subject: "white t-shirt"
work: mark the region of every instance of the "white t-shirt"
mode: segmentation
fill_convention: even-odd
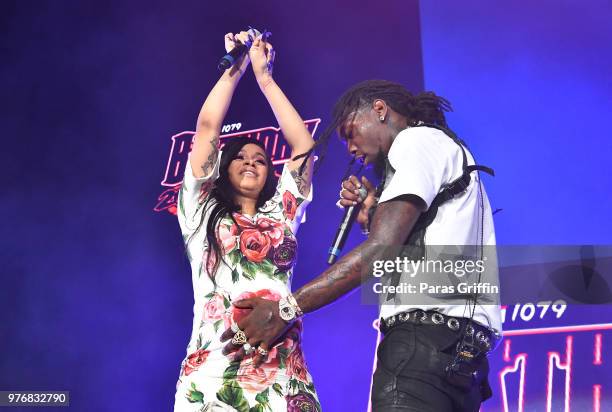
[[[402,195],[415,195],[425,201],[428,209],[436,196],[444,187],[463,175],[463,154],[460,146],[440,130],[431,127],[419,126],[405,129],[397,135],[389,151],[388,158],[391,167],[388,169],[384,191],[380,195],[379,203],[391,200]],[[465,192],[441,205],[432,223],[427,227],[424,238],[425,245],[485,245],[488,257],[487,268],[487,277],[499,286],[496,256],[494,249],[495,235],[491,209],[484,187],[479,191],[479,178],[477,172],[472,172],[470,184]],[[459,304],[445,305],[442,300],[440,305],[404,304],[387,304],[381,305],[381,317],[385,318],[401,312],[419,309],[426,310],[435,310],[450,316],[469,318],[474,305]],[[474,320],[501,333],[500,306],[496,304],[477,304],[474,313]],[[465,149],[469,166],[475,164],[469,150]],[[481,199],[484,211],[480,209]]]

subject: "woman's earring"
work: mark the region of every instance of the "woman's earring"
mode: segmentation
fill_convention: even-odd
[[[384,122],[384,118],[385,120],[384,116],[380,116],[379,118],[381,122]]]

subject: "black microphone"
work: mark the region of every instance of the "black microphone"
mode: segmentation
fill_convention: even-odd
[[[331,247],[329,248],[328,264],[334,264],[344,246],[346,240],[361,206],[361,203],[356,204],[345,208],[345,212]],[[363,201],[367,196],[367,191],[363,186],[359,188],[359,198]]]
[[[224,56],[220,60],[217,68],[221,71],[228,69],[235,64],[236,61],[238,60],[248,52],[248,47],[241,43],[236,43],[236,46],[231,50]]]

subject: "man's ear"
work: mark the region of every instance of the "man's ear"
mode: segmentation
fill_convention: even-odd
[[[385,101],[380,99],[375,99],[372,104],[372,108],[378,118],[382,121],[384,121],[387,117],[388,112],[388,108],[386,103]]]

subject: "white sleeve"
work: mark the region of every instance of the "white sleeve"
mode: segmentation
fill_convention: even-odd
[[[305,222],[306,218],[305,212],[307,207],[313,199],[313,186],[311,181],[308,196],[304,197],[300,192],[286,162],[283,168],[281,176],[278,181],[275,195],[269,202],[279,204],[282,209],[284,217],[290,224],[295,235],[300,224]]]
[[[416,127],[403,130],[396,137],[389,152],[388,158],[391,166],[394,170],[393,176],[387,184],[379,199],[379,204],[402,195],[415,195],[422,199],[429,208],[433,200],[443,187],[451,181],[459,153],[459,146],[438,129],[426,127]]]
[[[209,195],[215,181],[219,176],[219,167],[221,155],[220,150],[213,169],[209,175],[198,178],[194,176],[189,156],[185,169],[184,178],[178,195],[177,204],[177,215],[184,238],[191,235],[198,227],[202,221],[203,206]]]

